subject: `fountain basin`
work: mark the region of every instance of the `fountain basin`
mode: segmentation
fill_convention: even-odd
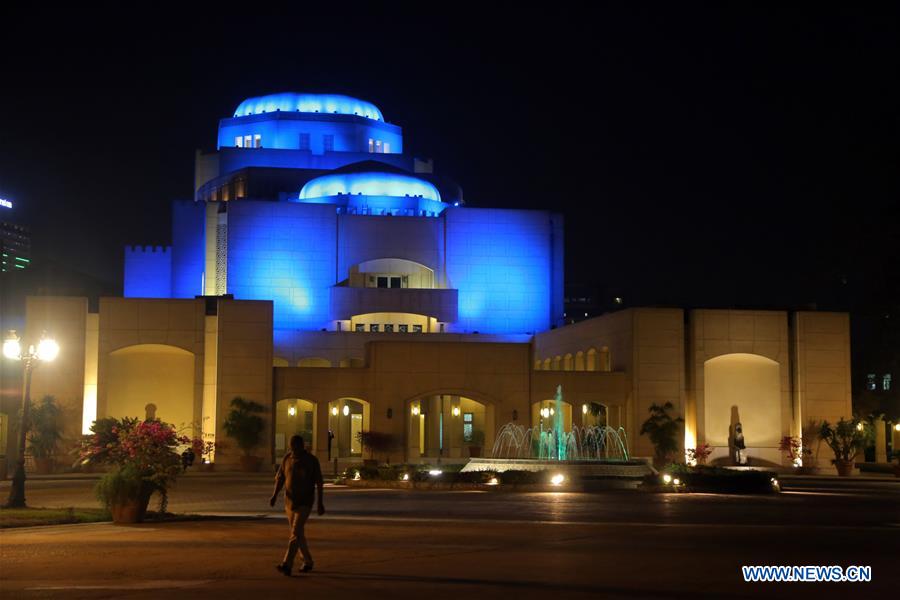
[[[647,475],[657,473],[646,460],[638,459],[608,461],[598,460],[551,460],[496,458],[473,458],[463,467],[462,472],[481,471],[489,471],[500,472],[511,470],[528,471],[551,471],[562,473],[568,481],[585,480],[620,479],[640,480]]]

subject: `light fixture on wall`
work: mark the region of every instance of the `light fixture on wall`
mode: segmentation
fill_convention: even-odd
[[[458,406],[454,406],[452,409],[452,413],[454,417],[458,417],[460,414],[460,409]]]
[[[344,405],[342,411],[344,416],[348,416],[350,414],[350,410],[348,405]]]
[[[288,407],[288,414],[290,417],[294,417],[296,414],[296,408],[295,406],[292,406]]]
[[[587,404],[583,404],[582,407],[582,411],[585,416],[588,412],[588,408]]]
[[[420,410],[418,405],[413,405],[411,409],[411,413],[413,416],[417,416],[420,414]]]
[[[331,414],[334,416],[337,416],[338,414],[338,409],[335,405],[331,410]]]
[[[551,415],[552,417],[555,413],[555,409],[551,407],[549,410],[550,417]]]
[[[541,409],[540,413],[543,418],[549,418],[550,414],[550,409],[546,407],[545,407]]]

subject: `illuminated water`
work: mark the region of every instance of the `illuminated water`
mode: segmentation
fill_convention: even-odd
[[[598,461],[628,461],[627,436],[623,427],[617,429],[604,425],[598,425],[583,427],[574,426],[570,432],[564,432],[562,418],[557,418],[555,427],[545,429],[541,426],[530,428],[511,422],[500,428],[490,458],[499,459],[571,460]],[[562,415],[562,396],[561,387],[557,387],[555,414]]]

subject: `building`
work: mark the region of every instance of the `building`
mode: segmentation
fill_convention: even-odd
[[[28,298],[27,331],[53,331],[64,349],[59,359],[35,373],[32,394],[52,393],[66,406],[70,439],[85,431],[96,416],[142,416],[147,412],[221,443],[214,460],[225,467],[237,464],[238,452],[221,427],[233,396],[249,398],[267,406],[265,441],[259,452],[272,462],[284,453],[290,434],[303,433],[318,456],[353,461],[367,454],[356,435],[363,430],[390,433],[396,441],[391,461],[465,460],[479,445],[490,449],[499,426],[508,422],[547,427],[562,418],[566,428],[602,422],[625,430],[633,456],[651,456],[653,447],[638,432],[651,404],[669,402],[686,419],[685,448],[706,442],[715,446],[714,460],[728,461],[729,429],[740,420],[752,461],[781,464],[778,444],[783,435],[798,435],[807,419],[850,416],[849,319],[838,313],[629,308],[564,326],[563,281],[563,219],[550,211],[468,208],[458,185],[435,173],[432,162],[404,155],[402,131],[369,102],[336,95],[279,94],[247,100],[219,124],[218,151],[197,156],[194,201],[173,203],[172,246],[127,248],[124,298],[102,298],[94,310],[78,297]],[[565,402],[561,415],[548,411],[557,385],[562,385]]]
[[[0,220],[0,273],[12,273],[29,268],[31,261],[31,235],[28,227],[5,220]]]

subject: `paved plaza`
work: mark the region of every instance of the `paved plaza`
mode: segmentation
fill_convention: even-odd
[[[268,508],[270,477],[218,474],[183,477],[171,495],[170,510],[228,515],[219,520],[126,526],[98,524],[5,530],[0,533],[0,559],[3,597],[154,598],[173,593],[213,594],[217,597],[352,597],[364,593],[381,597],[614,597],[753,597],[844,596],[849,593],[886,594],[900,582],[895,570],[900,558],[900,486],[891,482],[800,481],[779,497],[750,497],[701,494],[652,494],[640,492],[566,493],[407,492],[326,487],[327,516],[312,518],[307,530],[317,570],[287,579],[273,570],[283,551],[288,529],[280,511]],[[864,584],[749,584],[742,581],[739,567],[744,564],[873,566],[873,582]],[[28,499],[32,506],[96,506],[89,479],[29,480]]]

